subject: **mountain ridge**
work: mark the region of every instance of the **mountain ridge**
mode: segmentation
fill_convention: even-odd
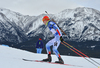
[[[77,39],[78,41],[89,40],[93,40],[100,41],[100,34],[99,36],[100,30],[100,11],[96,10],[92,8],[82,7],[77,7],[79,8],[71,9],[66,9],[60,12],[61,13],[54,14],[50,14],[51,17],[55,19],[55,20],[59,25],[66,33],[68,35],[70,39],[66,39],[69,40],[75,40]],[[22,31],[23,29],[23,33],[27,35],[25,36],[28,38],[27,36],[32,37],[39,34],[43,34],[46,40],[47,39],[48,39],[52,36],[53,38],[53,35],[51,35],[49,33],[48,27],[47,29],[45,26],[44,33],[41,32],[43,32],[42,28],[44,28],[43,24],[42,21],[43,16],[47,15],[46,14],[42,14],[38,16],[34,16],[24,15],[21,14],[7,9],[2,9],[1,7],[0,12],[1,18],[0,20],[6,21],[6,20],[8,21],[9,19],[9,24],[12,23],[16,24],[16,26],[20,28]],[[88,30],[91,30],[91,33],[90,31]],[[49,37],[48,34],[49,35],[51,36]],[[45,37],[48,36],[48,37],[48,38]],[[97,38],[97,39],[94,38],[98,37]],[[88,35],[89,37],[86,36]],[[43,27],[41,27],[42,25]],[[90,32],[90,34],[88,33]],[[6,17],[3,17],[4,16]],[[4,19],[5,18],[7,19]],[[39,29],[41,30],[38,30]]]
[[[66,9],[56,14],[50,14],[50,15],[63,30],[67,35],[67,36],[63,34],[64,41],[68,42],[68,43],[77,48],[78,48],[89,55],[95,57],[100,57],[98,52],[100,47],[99,44],[100,46],[99,40],[100,42],[100,11],[96,10],[92,8],[82,7],[77,7],[79,8],[71,9]],[[26,50],[30,51],[35,52],[35,46],[38,39],[39,38],[41,37],[45,45],[50,39],[52,39],[54,37],[52,33],[49,31],[48,27],[45,26],[42,21],[43,16],[47,15],[48,14],[43,14],[36,16],[23,15],[19,13],[11,11],[12,10],[5,9],[7,10],[1,9],[0,10],[0,44],[6,44],[12,47],[16,47],[17,48]],[[59,50],[61,53],[61,54],[71,53],[71,55],[76,55],[65,48],[65,47],[61,45]],[[44,50],[43,53],[46,53],[46,50]],[[86,53],[89,52],[91,53]],[[68,39],[67,37],[68,35]],[[66,53],[65,52],[66,49]]]

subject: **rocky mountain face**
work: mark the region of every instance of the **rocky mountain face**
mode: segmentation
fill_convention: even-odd
[[[19,14],[17,13],[13,13],[9,10],[4,9],[0,9],[0,43],[9,42],[13,43],[17,43],[27,40],[27,35],[26,37],[24,30],[20,27],[22,26],[18,26],[21,25],[17,23],[13,15],[15,15],[17,19],[17,14],[19,17]],[[13,18],[13,19],[12,20],[12,18]]]
[[[64,39],[72,41],[80,41],[78,42],[82,41],[91,40],[100,41],[100,11],[90,8],[85,8],[87,7],[79,8],[81,7],[74,9],[67,9],[63,11],[61,11],[61,12],[57,14],[51,15],[52,18],[55,19],[55,20],[58,24],[64,31],[67,35],[68,37],[68,38],[64,35],[62,36],[67,38]],[[34,31],[33,27],[28,35],[31,36],[35,36],[39,34],[43,34],[44,35],[43,37],[48,40],[49,38],[53,36],[49,31],[49,29],[42,24],[42,21],[41,21],[37,22],[36,21],[36,25],[34,22],[33,26],[37,25],[37,23],[39,23],[39,26],[40,24],[39,28],[35,29]],[[41,16],[42,15],[38,16],[41,17],[39,20],[42,20],[40,19],[44,16],[43,15]],[[41,25],[40,23],[41,22]]]
[[[72,40],[76,41],[91,40],[100,41],[100,11],[90,8],[82,7],[78,7],[80,8],[72,9],[67,9],[63,11],[62,11],[59,13],[50,15],[51,17],[55,19],[55,20],[58,24],[65,32],[67,35],[69,37],[65,39],[67,40],[71,40],[72,42]],[[11,11],[12,10],[4,9],[0,9],[0,25],[1,23],[0,32],[1,43],[3,41],[16,42],[18,43],[28,39],[28,37],[32,37],[37,36],[41,34],[43,35],[44,40],[47,39],[47,40],[51,37],[52,37],[54,36],[50,33],[48,28],[44,26],[43,22],[42,24],[42,19],[45,14],[42,14],[38,16],[33,16],[23,15],[19,13]]]
[[[54,37],[52,33],[49,31],[48,27],[45,26],[42,21],[43,16],[47,15],[46,14],[42,14],[38,16],[35,16],[23,15],[17,12],[12,11],[8,9],[0,8],[0,43],[3,44],[3,43],[5,44],[10,43],[8,44],[13,44],[18,46],[18,45],[23,48],[27,45],[28,47],[30,46],[31,48],[31,46],[35,48],[35,46],[34,46],[40,36],[43,40],[45,44],[49,40]],[[100,40],[100,11],[96,10],[96,9],[84,7],[79,7],[75,9],[67,9],[60,12],[56,14],[50,14],[50,17],[54,19],[56,22],[63,30],[67,35],[67,36],[63,34],[63,37],[65,41],[69,41],[70,45],[72,42],[70,44],[70,41],[76,42],[75,44],[79,45],[80,48],[81,43],[80,45],[76,43],[79,42],[77,43],[88,41],[94,41],[99,42]],[[84,44],[84,45],[86,48],[90,48],[93,49],[100,44],[100,43],[97,43],[98,45],[92,44],[94,45],[89,46]],[[74,45],[73,43],[72,45]]]

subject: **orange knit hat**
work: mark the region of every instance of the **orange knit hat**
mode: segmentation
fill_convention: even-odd
[[[44,16],[42,19],[42,21],[47,20],[47,21],[50,20],[48,16]]]

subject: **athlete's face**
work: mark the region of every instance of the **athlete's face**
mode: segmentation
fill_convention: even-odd
[[[43,22],[46,26],[47,21],[48,20],[44,20]]]

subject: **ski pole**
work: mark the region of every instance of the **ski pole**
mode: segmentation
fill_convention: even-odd
[[[63,42],[74,49],[85,56],[89,58],[88,56],[83,53],[72,46],[64,41]]]
[[[91,60],[100,65],[100,63],[97,62],[89,57]]]
[[[74,52],[88,61],[97,67],[98,67],[98,66],[86,58],[74,50],[70,47],[61,42],[62,44]]]
[[[65,43],[69,46],[73,48],[74,49],[70,49],[73,51],[82,57],[84,56],[81,55],[87,56],[85,57],[89,58],[96,63],[100,65],[100,64],[86,55],[72,46],[65,42],[63,43]],[[67,35],[59,26],[54,20],[53,18],[52,21],[54,21],[56,24],[65,35]],[[45,11],[50,18],[51,18],[47,11]],[[90,62],[92,61],[90,61],[84,57],[85,59],[89,61]],[[75,49],[77,51],[72,50]],[[78,51],[80,53],[75,52]],[[83,55],[78,54],[81,53]],[[68,39],[68,36],[67,37]],[[92,64],[93,64],[93,63],[92,62]],[[95,66],[96,66],[96,65],[95,64]]]
[[[68,46],[61,42],[62,44],[74,52],[80,56],[84,58],[85,58],[85,57],[78,53],[74,50]]]
[[[72,46],[64,41],[63,42],[74,49],[80,53],[88,58],[96,63],[100,65],[99,63],[92,59],[88,56],[83,53]]]

